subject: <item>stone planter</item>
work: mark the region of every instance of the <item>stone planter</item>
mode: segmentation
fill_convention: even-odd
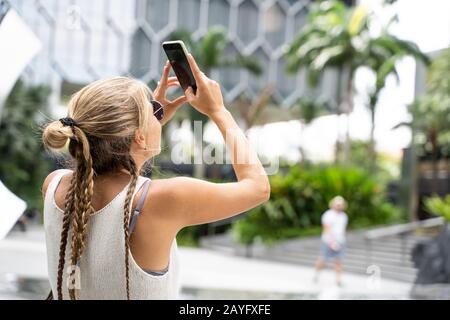
[[[450,299],[450,224],[446,223],[439,235],[428,241],[417,244],[412,253],[414,263],[418,271],[417,277],[410,293],[411,298],[416,299]]]

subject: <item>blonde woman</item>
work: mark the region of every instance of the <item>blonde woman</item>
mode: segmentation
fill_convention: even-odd
[[[343,211],[347,208],[347,204],[344,198],[340,196],[336,196],[330,201],[329,205],[330,209],[323,214],[321,218],[322,223],[321,248],[322,255],[318,260],[316,264],[316,271],[314,281],[318,281],[319,272],[323,269],[329,260],[333,259],[336,273],[336,282],[338,286],[341,286],[342,260],[344,254],[346,238],[345,237],[346,229],[348,222],[348,215]]]
[[[205,76],[190,54],[188,59],[198,87],[195,95],[190,87],[183,95],[172,101],[166,99],[166,88],[181,86],[175,77],[169,77],[170,63],[166,63],[161,80],[153,93],[143,82],[123,77],[116,77],[93,82],[75,94],[69,102],[68,116],[48,124],[43,131],[43,143],[50,149],[62,149],[69,140],[69,151],[74,160],[74,169],[53,171],[45,180],[42,188],[44,199],[44,220],[51,291],[49,298],[66,299],[177,299],[179,291],[179,263],[177,251],[176,235],[184,227],[212,222],[239,214],[269,200],[270,188],[267,177],[259,160],[223,102],[219,84]],[[213,183],[188,177],[152,180],[139,175],[145,162],[160,153],[161,126],[167,123],[177,109],[187,101],[200,112],[206,115],[216,124],[223,136],[231,154],[237,182],[227,183]],[[247,161],[236,161],[237,157]]]

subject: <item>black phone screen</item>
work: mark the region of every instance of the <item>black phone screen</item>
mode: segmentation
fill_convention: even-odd
[[[186,90],[190,86],[192,87],[195,95],[197,89],[195,80],[192,73],[191,69],[183,50],[181,46],[177,44],[172,44],[168,45],[164,45],[163,47],[170,62],[183,90]]]

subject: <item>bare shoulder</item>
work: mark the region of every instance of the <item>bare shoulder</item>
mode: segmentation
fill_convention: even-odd
[[[167,209],[172,208],[176,208],[179,199],[179,195],[183,188],[186,187],[186,180],[193,179],[188,177],[173,177],[175,178],[159,179],[152,179],[151,185],[147,196],[144,204],[145,206],[155,204],[166,207]]]
[[[47,176],[45,179],[41,188],[42,196],[45,197],[46,192],[49,185],[52,180],[55,176],[61,172],[66,171],[66,169],[59,169],[54,171],[53,171],[47,175]]]
[[[144,202],[143,213],[147,213],[153,217],[166,222],[171,222],[176,226],[178,223],[178,216],[184,211],[183,204],[181,195],[184,189],[189,186],[189,181],[194,180],[194,178],[184,177],[173,177],[175,178],[159,179],[152,179],[150,187]],[[139,197],[141,192],[137,192],[137,198]]]
[[[207,181],[200,180],[192,177],[181,176],[177,176],[179,177],[175,177],[163,179],[156,179],[151,181],[154,186],[155,191],[159,192],[159,195],[173,198],[178,196],[182,193],[188,188],[198,183],[202,183]]]

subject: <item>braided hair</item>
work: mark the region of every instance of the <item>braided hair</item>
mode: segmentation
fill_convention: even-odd
[[[85,87],[76,93],[69,102],[69,117],[54,121],[46,125],[43,131],[43,141],[45,146],[51,149],[62,149],[68,144],[68,150],[73,161],[73,172],[68,190],[65,196],[65,201],[60,242],[57,275],[57,296],[59,300],[63,299],[63,278],[66,261],[66,248],[69,242],[69,231],[72,231],[70,241],[70,258],[68,291],[70,299],[74,300],[78,298],[81,289],[77,283],[76,271],[81,269],[81,259],[87,245],[87,237],[90,217],[94,212],[92,201],[95,177],[105,173],[116,172],[124,169],[128,171],[130,179],[123,210],[123,222],[125,249],[125,277],[126,298],[130,300],[129,253],[130,249],[129,234],[129,226],[131,214],[132,199],[140,173],[130,152],[131,145],[137,129],[146,131],[149,120],[152,115],[148,104],[152,94],[148,87],[140,81],[123,77],[117,77],[97,81]],[[49,293],[48,299],[53,299],[53,292]]]

